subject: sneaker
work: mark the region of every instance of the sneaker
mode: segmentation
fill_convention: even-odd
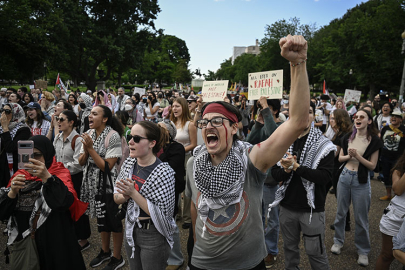
[[[101,249],[100,253],[97,256],[97,257],[90,262],[90,266],[94,268],[100,265],[105,261],[110,260],[111,256],[111,249],[109,252],[105,252]]]
[[[381,197],[378,199],[381,201],[390,201],[392,197],[390,196],[386,196],[388,195]]]
[[[357,262],[359,265],[365,267],[369,265],[368,256],[366,255],[359,255]]]
[[[331,252],[334,254],[339,255],[341,253],[341,249],[343,246],[339,244],[334,244],[331,249]]]
[[[90,246],[90,242],[87,242],[85,245],[81,246],[80,247],[82,253],[83,251],[88,249]]]
[[[111,259],[107,266],[102,270],[116,270],[120,268],[125,265],[125,261],[121,255],[121,259],[118,259],[113,256],[111,256]]]
[[[266,268],[268,269],[272,267],[275,264],[276,260],[277,257],[271,254],[268,254],[264,259]]]

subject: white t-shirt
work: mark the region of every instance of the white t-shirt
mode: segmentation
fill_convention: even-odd
[[[146,104],[145,108],[145,112],[148,118],[149,117],[153,117],[151,116],[157,117],[158,115],[158,110],[156,110],[156,111],[152,116],[149,106],[149,104]],[[154,108],[158,106],[160,107],[160,103],[158,102],[157,102],[153,105],[153,109]]]
[[[325,109],[329,111],[329,112],[333,111],[333,109],[332,105],[328,102],[325,103],[327,104]],[[328,122],[328,116],[330,115],[326,115],[324,111],[323,119],[323,123],[325,126]]]

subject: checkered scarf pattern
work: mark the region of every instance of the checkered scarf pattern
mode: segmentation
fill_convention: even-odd
[[[300,165],[309,168],[316,169],[318,166],[320,161],[332,151],[336,151],[337,149],[335,145],[328,139],[324,136],[320,130],[311,126],[308,136],[303,148],[299,161],[298,161]],[[314,199],[314,191],[315,183],[309,181],[305,178],[301,177],[303,185],[307,193],[307,203],[311,208],[311,212],[310,219],[309,223],[311,223],[312,214],[312,210],[315,209]],[[269,205],[268,212],[270,213],[272,207],[277,206],[282,200],[294,174],[293,170],[289,178],[289,179],[280,186],[276,192],[274,202]],[[289,148],[288,152],[292,154],[294,145],[293,143]],[[281,166],[280,162],[278,162],[277,165]],[[286,154],[284,158],[287,156]]]
[[[38,210],[40,210],[40,214],[39,218],[37,222],[37,229],[42,226],[50,214],[52,210],[47,204],[43,196],[42,187],[35,202],[34,207],[31,213],[29,221],[30,226],[27,230],[22,233],[22,237],[24,238],[30,235],[32,231],[33,221]],[[12,214],[9,219],[7,224],[8,234],[8,240],[7,245],[11,245],[15,240],[19,234],[16,219]],[[12,188],[0,188],[0,201],[4,199]]]
[[[205,145],[202,145],[195,148],[194,153],[194,163],[193,165],[194,177],[197,189],[202,193],[202,199],[199,201],[198,210],[200,214],[200,218],[204,224],[202,234],[203,238],[206,230],[205,222],[207,220],[209,209],[218,209],[228,205],[231,205],[239,202],[242,195],[248,160],[247,151],[252,145],[246,142],[239,141],[235,141],[227,157],[217,166],[213,166],[210,159],[210,156]]]
[[[151,218],[157,230],[164,236],[171,247],[173,246],[173,235],[176,225],[173,217],[175,201],[175,194],[174,183],[175,185],[174,171],[167,162],[162,162],[151,172],[139,192],[147,201]],[[133,258],[135,249],[133,234],[135,223],[140,227],[139,219],[140,209],[138,205],[134,200],[130,199],[128,203],[125,227],[125,235],[129,245],[132,247],[132,253],[131,258]],[[120,174],[118,179],[132,178],[133,169],[136,164],[136,159],[128,157],[124,162],[121,168]],[[114,193],[117,193],[115,188]]]

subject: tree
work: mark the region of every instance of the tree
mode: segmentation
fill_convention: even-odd
[[[259,72],[260,68],[258,62],[258,58],[256,55],[250,54],[242,54],[242,55],[236,58],[234,62],[235,75],[233,79],[231,80],[234,82],[240,82],[244,85],[248,85],[248,74],[250,73]]]
[[[366,94],[370,89],[369,96],[373,97],[376,90],[380,89],[397,92],[400,84],[403,59],[400,54],[401,44],[400,34],[403,30],[403,20],[405,16],[404,1],[394,0],[372,0],[361,4],[350,10],[341,18],[333,21],[327,26],[323,27],[315,34],[308,52],[308,57],[311,62],[309,71],[319,80],[326,79],[330,87],[342,90],[348,87],[350,82]],[[349,69],[353,69],[353,75],[349,75]]]
[[[163,34],[154,39],[153,46],[146,49],[144,58],[139,69],[142,79],[152,82],[156,80],[161,86],[163,82],[172,83],[175,76],[184,80],[188,81],[187,77],[188,77],[187,73],[190,74],[189,78],[191,79],[191,73],[188,69],[188,64],[190,60],[190,56],[185,41],[175,36]]]
[[[145,48],[149,45],[150,37],[155,29],[153,21],[160,10],[156,0],[149,1],[145,0],[136,1],[116,0],[91,1],[73,0],[55,1],[55,8],[63,10],[64,28],[60,29],[58,42],[54,40],[60,47],[62,54],[54,58],[53,64],[54,68],[68,72],[73,77],[78,80],[84,80],[90,89],[94,89],[97,81],[96,75],[98,67],[102,64],[106,68],[104,76],[99,80],[109,80],[112,71],[116,69],[119,78],[123,72],[131,67],[136,68],[141,61]],[[65,37],[62,41],[60,37]]]
[[[284,69],[283,76],[284,86],[290,86],[290,68],[288,63],[281,57],[280,53],[279,40],[289,34],[294,35],[303,35],[306,40],[310,42],[313,36],[316,29],[316,24],[307,24],[301,25],[300,20],[297,17],[291,18],[287,21],[284,19],[275,22],[275,23],[266,26],[265,37],[261,40],[260,49],[261,52],[259,56],[259,66],[261,71]]]
[[[0,1],[0,55],[0,78],[13,80],[14,79],[24,82],[32,82],[35,77],[44,76],[44,62],[48,62],[48,59],[57,53],[58,48],[51,41],[50,36],[54,32],[61,26],[63,21],[60,10],[53,10],[53,0],[19,0],[17,1]]]

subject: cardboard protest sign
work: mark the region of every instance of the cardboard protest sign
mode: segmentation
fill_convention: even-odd
[[[35,82],[36,88],[41,89],[41,88],[43,89],[47,89],[47,81],[41,80],[35,80]]]
[[[361,94],[362,92],[360,91],[348,89],[345,90],[344,100],[345,104],[349,101],[360,102]]]
[[[223,101],[227,94],[228,80],[225,80],[221,81],[204,81],[202,89],[202,93],[203,101],[206,102],[219,101]]]
[[[139,93],[140,97],[141,96],[145,94],[145,88],[141,88],[135,87],[134,88],[133,94],[138,93]]]
[[[248,96],[249,100],[258,100],[261,96],[265,96],[269,99],[278,99],[282,98],[283,88],[283,70],[274,70],[272,71],[261,72],[253,73],[249,73],[249,83]]]

